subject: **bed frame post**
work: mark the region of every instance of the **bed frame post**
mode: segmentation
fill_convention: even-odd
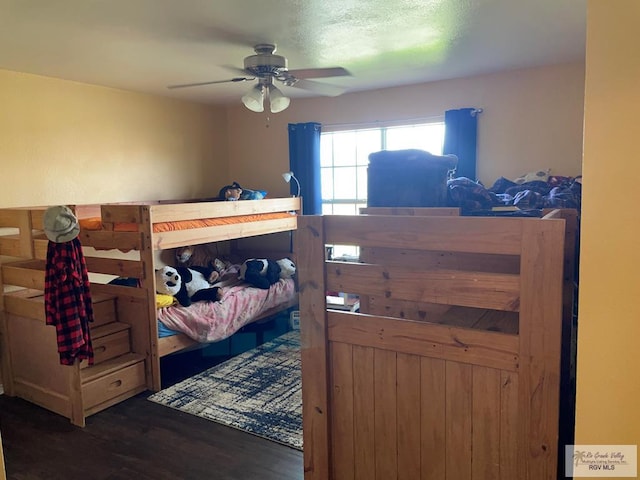
[[[565,221],[557,219],[523,222],[521,264],[521,295],[519,337],[520,341],[520,373],[518,407],[520,419],[518,429],[520,460],[519,478],[535,480],[551,480],[556,478],[558,451],[556,447],[558,438],[560,364],[563,303],[563,277],[565,230]]]
[[[326,283],[324,263],[324,249],[325,245],[323,219],[321,216],[301,216],[298,220],[298,229],[295,236],[295,249],[299,265],[304,265],[298,270],[299,294],[300,298],[302,379],[303,385],[303,430],[304,446],[304,480],[327,480],[332,477],[329,471],[330,445],[328,387],[328,348],[326,302]]]
[[[141,282],[141,287],[147,291],[147,308],[146,319],[148,323],[149,341],[146,366],[147,378],[147,387],[154,391],[159,391],[161,387],[160,356],[158,350],[158,335],[157,314],[155,300],[156,288],[154,270],[154,260],[152,240],[152,236],[153,220],[151,210],[148,206],[140,206],[140,212],[141,222],[142,246],[140,253],[140,259],[143,263],[144,267],[144,277]]]

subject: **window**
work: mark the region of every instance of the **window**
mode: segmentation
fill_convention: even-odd
[[[359,208],[367,206],[367,171],[369,154],[381,150],[421,149],[437,155],[442,154],[445,127],[443,121],[411,125],[369,128],[321,133],[320,155],[321,159],[322,214],[354,215],[359,213]],[[357,249],[353,247],[334,245],[332,249],[332,257],[347,258],[357,256]]]
[[[322,133],[320,146],[321,160],[322,214],[336,214],[353,215],[358,213],[360,207],[365,207],[367,203],[367,170],[369,154],[380,150],[421,149],[437,155],[442,154],[444,138],[444,122],[434,122],[413,125],[366,128]]]

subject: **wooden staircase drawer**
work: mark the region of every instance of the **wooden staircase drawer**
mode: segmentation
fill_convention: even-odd
[[[120,332],[115,333],[91,340],[92,342],[94,353],[94,364],[98,364],[107,360],[117,357],[126,353],[130,352],[130,341],[129,330],[125,330]],[[81,364],[81,368],[85,368],[89,366],[87,362],[83,361]]]
[[[145,384],[145,365],[143,360],[134,364],[114,372],[98,378],[83,385],[82,390],[84,410],[87,410],[97,405],[135,389]]]

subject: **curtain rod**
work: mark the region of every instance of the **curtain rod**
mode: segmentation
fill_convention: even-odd
[[[369,127],[374,128],[383,125],[415,123],[424,123],[444,121],[444,115],[434,115],[432,116],[390,120],[377,120],[359,123],[346,123],[326,124],[322,124],[323,129],[326,128],[344,129],[348,127],[352,127],[365,128]]]
[[[360,129],[367,128],[374,128],[382,126],[395,125],[400,125],[410,123],[429,123],[444,122],[444,114],[440,115],[435,115],[424,117],[419,117],[391,120],[375,120],[371,122],[353,123],[322,124],[323,129],[336,130],[352,128],[351,127]],[[475,108],[470,112],[473,117],[482,113],[483,113],[483,108]]]

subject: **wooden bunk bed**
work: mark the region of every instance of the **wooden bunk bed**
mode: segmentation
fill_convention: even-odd
[[[556,479],[558,469],[560,381],[567,373],[568,330],[571,325],[576,211],[554,209],[541,218],[458,217],[455,210],[420,209],[367,209],[359,216],[301,216],[295,241],[298,254],[302,355],[304,455],[305,479],[406,478],[461,479]],[[326,291],[338,291],[361,296],[359,313],[327,309]],[[325,260],[326,245],[348,245],[360,247],[359,262],[340,262]]]
[[[55,329],[44,324],[44,273],[48,241],[43,232],[43,216],[46,208],[0,209],[0,227],[5,234],[0,236],[0,281],[2,318],[0,325],[3,381],[6,394],[21,397],[68,417],[74,424],[84,426],[86,417],[146,389],[156,391],[161,388],[160,358],[197,345],[196,341],[182,334],[158,338],[158,314],[154,271],[161,252],[182,246],[224,241],[232,249],[237,239],[296,230],[301,198],[276,198],[233,202],[205,202],[86,205],[73,207],[81,224],[80,239],[90,276],[135,278],[139,280],[137,287],[90,281],[95,318],[91,328],[96,364],[88,367],[85,361],[70,367],[59,365]],[[297,296],[250,319],[256,321],[297,304]],[[243,252],[229,252],[240,258]]]

